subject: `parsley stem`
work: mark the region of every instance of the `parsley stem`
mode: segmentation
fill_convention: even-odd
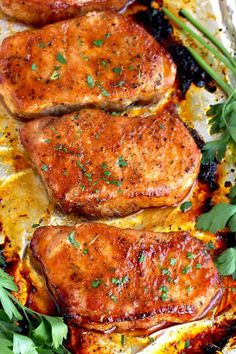
[[[236,68],[236,62],[235,60],[229,52],[222,44],[222,43],[213,36],[212,33],[211,33],[192,16],[191,15],[188,11],[183,9],[183,10],[180,11],[180,14],[184,16],[189,22],[203,34],[204,34],[204,36],[208,38],[212,44],[213,44],[222,52],[232,65]]]
[[[180,27],[184,31],[190,34],[193,39],[197,41],[203,46],[207,49],[218,59],[230,70],[236,75],[236,67],[230,62],[228,58],[222,55],[216,48],[209,44],[200,36],[182,21],[174,15],[167,9],[163,7],[163,11],[167,17],[168,17]]]
[[[216,73],[206,62],[195,50],[189,47],[187,47],[188,50],[193,57],[200,66],[212,77],[225,93],[229,96],[232,94],[233,89],[216,74]]]

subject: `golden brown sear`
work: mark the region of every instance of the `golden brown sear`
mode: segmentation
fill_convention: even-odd
[[[121,0],[52,0],[0,0],[0,7],[3,12],[21,22],[35,26],[42,26],[46,24],[68,19],[84,14],[89,11],[114,10],[120,10],[128,3],[133,1]]]
[[[130,18],[126,18],[111,12],[101,12],[99,13],[90,13],[83,17],[51,25],[39,30],[27,31],[16,34],[4,40],[0,48],[0,92],[11,112],[23,118],[34,118],[41,115],[59,115],[77,110],[82,107],[95,107],[113,109],[123,109],[135,102],[146,103],[158,101],[172,87],[175,80],[176,69],[169,55],[145,30]]]
[[[66,213],[73,212],[81,213],[89,217],[107,217],[128,215],[143,208],[174,205],[182,201],[189,192],[199,172],[201,154],[193,139],[184,125],[177,116],[172,106],[154,116],[129,118],[110,114],[100,110],[85,110],[59,118],[49,117],[39,119],[26,123],[21,132],[21,139],[23,144],[28,151],[52,198]]]
[[[90,223],[85,223],[74,227],[59,226],[55,227],[43,227],[36,230],[31,243],[31,247],[34,256],[41,264],[49,286],[64,315],[86,328],[104,331],[113,328],[119,331],[141,329],[146,329],[158,324],[164,326],[171,323],[185,323],[205,316],[216,304],[222,294],[222,286],[218,272],[209,254],[201,242],[186,232],[178,232],[165,234],[127,229],[121,229],[102,224]]]

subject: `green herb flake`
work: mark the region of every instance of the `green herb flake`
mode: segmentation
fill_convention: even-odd
[[[122,333],[121,338],[121,345],[124,346],[125,344],[125,337]]]
[[[129,65],[128,69],[131,71],[135,69],[133,65]]]
[[[36,64],[34,62],[31,67],[32,72],[33,71],[36,71],[38,68]]]
[[[112,33],[108,32],[103,36],[107,39],[112,35],[110,34]]]
[[[192,202],[188,201],[184,202],[182,205],[181,203],[180,210],[183,212],[185,212],[191,209],[192,205]]]
[[[86,170],[83,164],[79,161],[76,162],[76,163],[79,168],[84,172],[86,172]]]
[[[118,161],[118,166],[121,167],[127,167],[128,165],[127,161],[125,160],[124,160],[123,156],[119,156]]]
[[[91,284],[93,288],[97,288],[102,284],[102,280],[96,279],[92,281]]]
[[[201,264],[199,263],[197,263],[195,267],[196,269],[200,269],[201,268]]]
[[[88,249],[84,249],[83,252],[84,255],[88,255],[89,251]]]
[[[99,39],[97,40],[93,40],[93,44],[98,47],[100,47],[104,44],[104,40],[103,39]]]
[[[40,226],[40,224],[38,223],[34,223],[36,224],[32,224],[32,228],[36,228]]]
[[[187,292],[188,293],[189,293],[193,290],[191,286],[187,286],[186,290]]]
[[[55,71],[51,74],[50,79],[52,81],[59,79],[60,79],[61,75],[58,71],[59,70],[53,70]]]
[[[85,190],[85,186],[82,184],[81,183],[80,187],[83,192]]]
[[[177,260],[174,258],[170,258],[169,261],[170,265],[174,266],[175,265],[176,265]]]
[[[108,181],[108,184],[114,185],[120,187],[122,185],[122,181],[116,180],[112,180]]]
[[[49,170],[48,166],[45,164],[44,163],[41,167],[42,170],[46,172]]]
[[[160,286],[159,290],[162,292],[166,292],[165,293],[169,292],[169,288],[167,286],[163,285],[164,286]]]
[[[155,338],[151,337],[149,337],[149,341],[151,345],[152,344],[155,342]]]
[[[184,267],[182,271],[183,274],[187,274],[191,268],[189,265],[185,267]]]
[[[43,42],[39,42],[38,45],[38,47],[42,48],[42,49],[46,47],[46,44]]]
[[[110,95],[108,91],[103,88],[101,94],[106,97],[110,97]]]
[[[165,275],[169,275],[170,273],[170,272],[167,268],[163,268],[162,270],[162,274]]]
[[[111,174],[111,172],[109,171],[103,171],[103,174],[106,176],[110,176]]]
[[[48,139],[44,139],[42,140],[46,143],[51,143],[51,139],[46,138]]]
[[[121,75],[123,70],[122,67],[115,67],[117,68],[113,68],[112,71],[117,74],[120,75]]]
[[[87,84],[90,88],[94,88],[95,84],[93,79],[91,75],[87,75]]]
[[[102,59],[101,64],[105,69],[107,66],[107,62],[104,60],[103,61]]]
[[[142,252],[141,253],[138,260],[140,262],[138,263],[143,263],[145,259],[145,254],[146,253]]]
[[[119,278],[121,279],[113,277],[111,280],[112,284],[117,285],[117,286],[125,284],[129,282],[129,280],[128,276],[123,276],[125,277]]]
[[[214,241],[209,241],[207,245],[208,250],[213,250],[215,247],[214,243],[212,242]]]
[[[162,301],[166,301],[168,297],[169,296],[165,293],[164,292],[161,296]]]
[[[190,339],[187,339],[185,342],[185,349],[187,349],[191,346]]]
[[[80,244],[75,238],[75,231],[72,231],[68,236],[68,240],[74,247],[79,248],[80,248]]]
[[[114,295],[110,295],[111,300],[116,303],[118,302],[118,300],[116,296]]]
[[[66,64],[67,62],[66,58],[60,53],[57,53],[56,57],[57,61],[61,63],[62,64]]]
[[[187,258],[190,259],[194,259],[195,257],[196,256],[192,253],[191,252],[187,252],[186,255]]]

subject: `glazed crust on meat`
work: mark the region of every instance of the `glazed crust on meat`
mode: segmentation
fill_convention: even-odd
[[[176,69],[169,55],[145,30],[130,18],[126,18],[111,12],[101,12],[99,13],[92,13],[80,18],[50,25],[42,29],[18,33],[4,40],[0,48],[0,93],[11,112],[23,118],[34,118],[41,115],[59,115],[71,112],[84,107],[95,107],[111,109],[123,109],[135,102],[146,103],[158,101],[174,84]]]
[[[193,139],[171,106],[154,116],[129,118],[110,114],[100,110],[82,110],[78,113],[67,115],[61,118],[49,117],[43,118],[26,123],[21,132],[21,140],[24,146],[28,150],[30,157],[44,181],[50,196],[66,213],[73,212],[81,213],[90,218],[120,216],[128,215],[143,208],[174,205],[182,201],[189,192],[199,172],[201,154]]]
[[[150,328],[155,325],[165,325],[172,323],[183,323],[200,318],[216,305],[222,294],[222,288],[220,278],[216,268],[210,256],[201,242],[186,232],[178,232],[165,234],[127,229],[121,229],[102,224],[90,223],[85,223],[74,227],[44,227],[37,229],[31,242],[31,248],[34,256],[41,264],[49,286],[64,315],[88,329],[107,330],[115,327],[118,331]]]
[[[60,21],[76,17],[90,11],[113,10],[119,10],[127,4],[133,1],[121,0],[56,0],[0,0],[0,7],[3,12],[21,22],[39,27],[46,24]]]

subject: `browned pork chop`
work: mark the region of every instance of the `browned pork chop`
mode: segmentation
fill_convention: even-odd
[[[167,323],[184,323],[204,316],[216,303],[221,298],[222,288],[218,272],[210,256],[201,242],[186,232],[178,232],[166,234],[118,228],[96,223],[87,223],[74,227],[45,227],[37,229],[30,244],[34,256],[41,264],[50,288],[63,313],[89,329],[106,330],[115,326],[117,330],[129,330],[149,328],[157,324],[167,325]]]
[[[119,10],[131,1],[123,0],[0,0],[0,7],[3,12],[19,21],[36,26],[42,26],[46,24],[60,21],[75,17],[86,13],[90,11],[98,11],[110,9]]]
[[[189,192],[198,174],[199,170],[201,155],[198,148],[185,126],[174,113],[173,108],[169,108],[155,116],[130,118],[109,114],[99,110],[82,110],[78,113],[67,115],[61,118],[51,117],[43,118],[27,123],[21,131],[21,139],[39,173],[43,179],[52,198],[66,212],[78,212],[91,217],[107,217],[127,215],[143,208],[173,205],[182,201]]]
[[[102,12],[98,13],[92,13],[80,18],[50,25],[42,29],[18,33],[4,40],[0,48],[0,92],[10,111],[23,118],[31,118],[42,115],[56,114],[56,115],[77,110],[82,107],[89,106],[113,109],[122,109],[135,102],[147,103],[159,100],[172,86],[175,80],[176,69],[170,57],[158,43],[144,29],[129,18],[123,17],[111,12]]]

